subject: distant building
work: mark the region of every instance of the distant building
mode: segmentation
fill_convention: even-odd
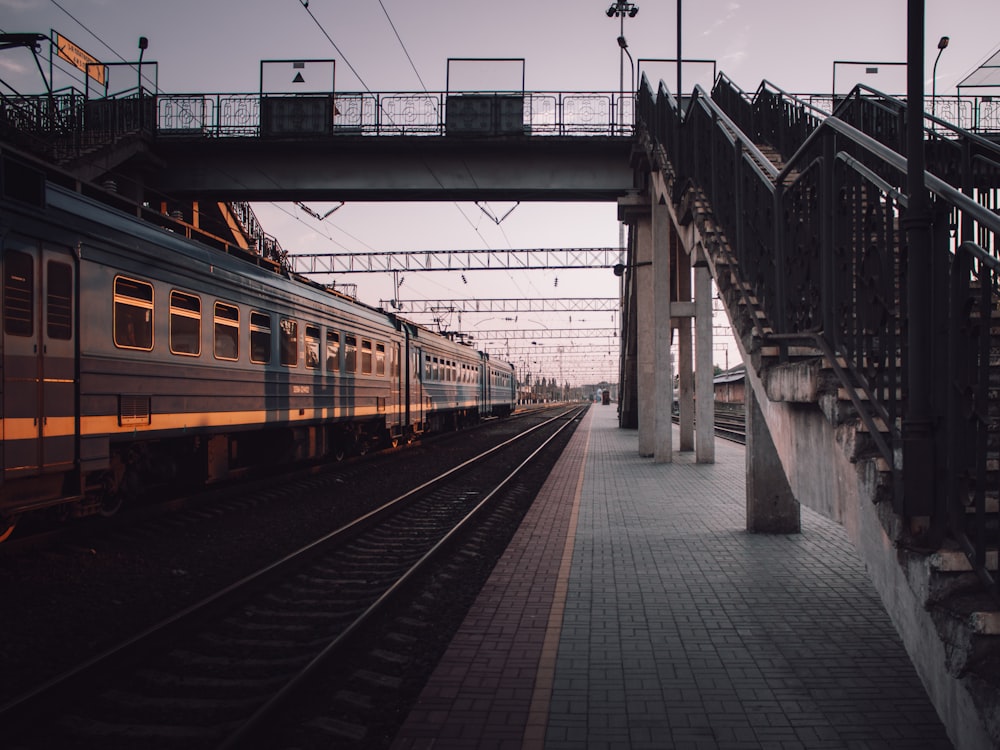
[[[740,364],[715,376],[713,381],[714,387],[715,401],[722,403],[743,404],[745,400],[745,366]]]

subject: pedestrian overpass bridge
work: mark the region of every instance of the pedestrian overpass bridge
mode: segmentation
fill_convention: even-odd
[[[682,102],[662,84],[655,91],[645,79],[635,96],[496,94],[457,97],[414,95],[407,105],[389,95],[336,95],[239,105],[219,95],[149,96],[72,104],[39,97],[33,111],[21,102],[4,102],[4,141],[61,162],[82,179],[107,181],[141,201],[162,194],[200,204],[268,200],[492,200],[615,201],[629,232],[622,314],[621,423],[639,432],[639,451],[654,461],[670,462],[676,450],[693,450],[699,462],[714,462],[711,339],[713,280],[748,367],[747,528],[758,533],[798,533],[801,503],[846,525],[955,744],[963,748],[1000,746],[1000,576],[1000,370],[1000,148],[996,140],[924,114],[911,112],[904,102],[863,87],[823,106],[765,83],[749,94],[720,74],[711,92],[698,88]],[[252,243],[260,229],[235,210],[229,222]],[[671,427],[674,373],[679,374],[679,445]],[[181,224],[199,223],[181,210]]]

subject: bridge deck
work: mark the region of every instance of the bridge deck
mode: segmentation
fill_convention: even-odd
[[[618,429],[614,406],[593,406],[396,739],[394,750],[425,748],[734,748],[952,748],[854,548],[839,526],[803,508],[803,534],[784,536],[749,535],[745,530],[744,447],[720,441],[715,465],[694,464],[692,454],[676,454],[672,465],[637,456],[637,433]]]

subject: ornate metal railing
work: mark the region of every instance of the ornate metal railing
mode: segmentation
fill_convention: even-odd
[[[635,98],[631,92],[529,92],[499,93],[398,92],[385,93],[349,92],[322,95],[274,96],[252,93],[198,93],[129,95],[117,98],[87,99],[78,92],[56,96],[4,97],[0,105],[0,121],[17,130],[42,136],[71,131],[97,131],[112,135],[145,130],[159,136],[204,137],[222,138],[306,134],[385,136],[394,135],[444,135],[454,133],[464,123],[479,127],[481,118],[503,117],[500,134],[564,136],[581,135],[632,136]],[[488,108],[494,100],[508,106],[495,115]],[[454,114],[461,109],[461,121]]]
[[[823,118],[820,109],[766,84],[750,98],[721,78],[710,99],[699,87],[687,101],[683,119],[663,84],[655,97],[644,79],[639,95],[637,127],[679,167],[680,177],[702,189],[728,241],[741,280],[740,293],[754,297],[765,313],[768,330],[756,324],[756,335],[779,345],[809,341],[824,352],[841,377],[882,457],[893,472],[894,509],[904,518],[932,517],[931,539],[949,534],[962,545],[975,569],[1000,593],[995,572],[987,564],[999,547],[996,506],[1000,488],[1000,404],[999,349],[993,321],[1000,310],[1000,224],[995,195],[1000,179],[996,147],[979,137],[950,127],[948,138],[934,135],[942,123],[929,118],[926,151],[961,156],[957,167],[942,156],[924,176],[931,207],[933,288],[926,303],[934,314],[928,363],[914,363],[907,346],[907,243],[904,231],[908,210],[906,158],[888,145],[903,134],[893,100],[842,102],[839,109],[871,134],[836,117]],[[902,425],[906,418],[909,367],[929,367],[933,375],[935,483],[923,497],[902,497]],[[761,165],[756,143],[767,143],[782,154],[782,171]]]

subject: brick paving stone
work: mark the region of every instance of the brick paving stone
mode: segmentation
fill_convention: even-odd
[[[840,527],[803,507],[801,535],[755,535],[745,532],[745,448],[718,441],[715,464],[696,465],[693,454],[675,452],[673,464],[659,464],[637,455],[637,432],[618,429],[614,409],[595,405],[589,413],[393,745],[394,750],[512,747],[552,750],[685,750],[862,750],[947,750],[952,747],[846,534]],[[520,742],[511,745],[522,721]],[[534,691],[527,688],[536,669]]]

